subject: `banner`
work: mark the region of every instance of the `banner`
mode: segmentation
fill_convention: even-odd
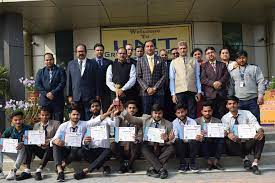
[[[158,50],[162,49],[166,49],[170,53],[171,48],[177,47],[177,42],[182,41],[187,41],[189,44],[189,54],[192,48],[191,35],[191,24],[185,24],[183,25],[178,25],[156,26],[133,27],[117,28],[103,28],[101,31],[102,38],[102,42],[105,47],[105,52],[104,57],[114,60],[115,56],[115,52],[119,47],[123,47],[127,44],[132,44],[134,48],[138,46],[142,46],[146,40],[151,40],[155,43],[156,49],[156,54],[158,54]]]
[[[265,92],[264,100],[264,104],[262,105],[260,105],[260,112],[261,124],[275,124],[275,89],[271,90],[269,90]]]

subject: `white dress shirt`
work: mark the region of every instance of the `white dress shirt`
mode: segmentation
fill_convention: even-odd
[[[87,58],[86,58],[82,60],[82,64],[81,75],[82,76],[85,70],[85,69]],[[80,67],[80,59],[78,59],[78,63]]]
[[[193,119],[188,117],[187,116],[186,121],[185,123],[178,118],[177,118],[172,122],[173,124],[173,129],[175,137],[176,140],[177,138],[180,139],[180,136],[183,135],[183,134],[180,135],[181,131],[180,133],[179,128],[182,128],[183,130],[184,125],[197,125],[197,122]]]

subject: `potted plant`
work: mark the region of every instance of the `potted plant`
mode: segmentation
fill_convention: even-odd
[[[19,82],[23,84],[25,87],[27,91],[27,100],[31,102],[35,102],[37,101],[39,96],[39,92],[37,90],[36,92],[35,85],[35,81],[33,77],[28,78],[24,78],[22,76],[19,80]]]
[[[6,67],[2,66],[0,66],[0,96],[4,98],[7,98],[8,96],[9,84],[8,69]]]

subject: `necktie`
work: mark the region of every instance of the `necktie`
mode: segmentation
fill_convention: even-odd
[[[238,115],[236,116],[234,116],[235,121],[234,124],[237,125],[239,124],[238,119]]]
[[[46,139],[48,134],[46,128],[47,130],[48,125],[44,125],[46,126],[42,126],[44,131],[45,131],[45,138],[46,136]]]
[[[77,126],[75,127],[71,127],[71,131],[73,132],[77,132],[78,127]]]
[[[153,57],[149,57],[149,65],[151,73],[152,75],[154,68],[154,62]]]
[[[154,145],[154,151],[157,157],[158,155],[159,157],[160,152],[159,143],[155,142]],[[159,128],[159,124],[157,121],[155,124],[155,128]]]
[[[214,62],[211,63],[211,64],[213,68],[213,69],[216,73],[216,66]]]
[[[52,69],[49,69],[49,83],[51,83],[52,79]]]
[[[79,62],[79,67],[81,75],[82,75],[82,67],[83,61],[81,59]]]
[[[186,57],[183,57],[184,62],[186,65]]]
[[[159,123],[157,121],[155,124],[155,128],[158,128],[159,127]]]
[[[102,65],[102,60],[100,59],[99,58],[98,63],[99,67],[103,66]]]

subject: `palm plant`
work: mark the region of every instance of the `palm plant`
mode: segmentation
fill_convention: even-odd
[[[6,67],[2,66],[0,66],[0,96],[4,98],[7,98],[9,89],[9,84],[8,69]]]

